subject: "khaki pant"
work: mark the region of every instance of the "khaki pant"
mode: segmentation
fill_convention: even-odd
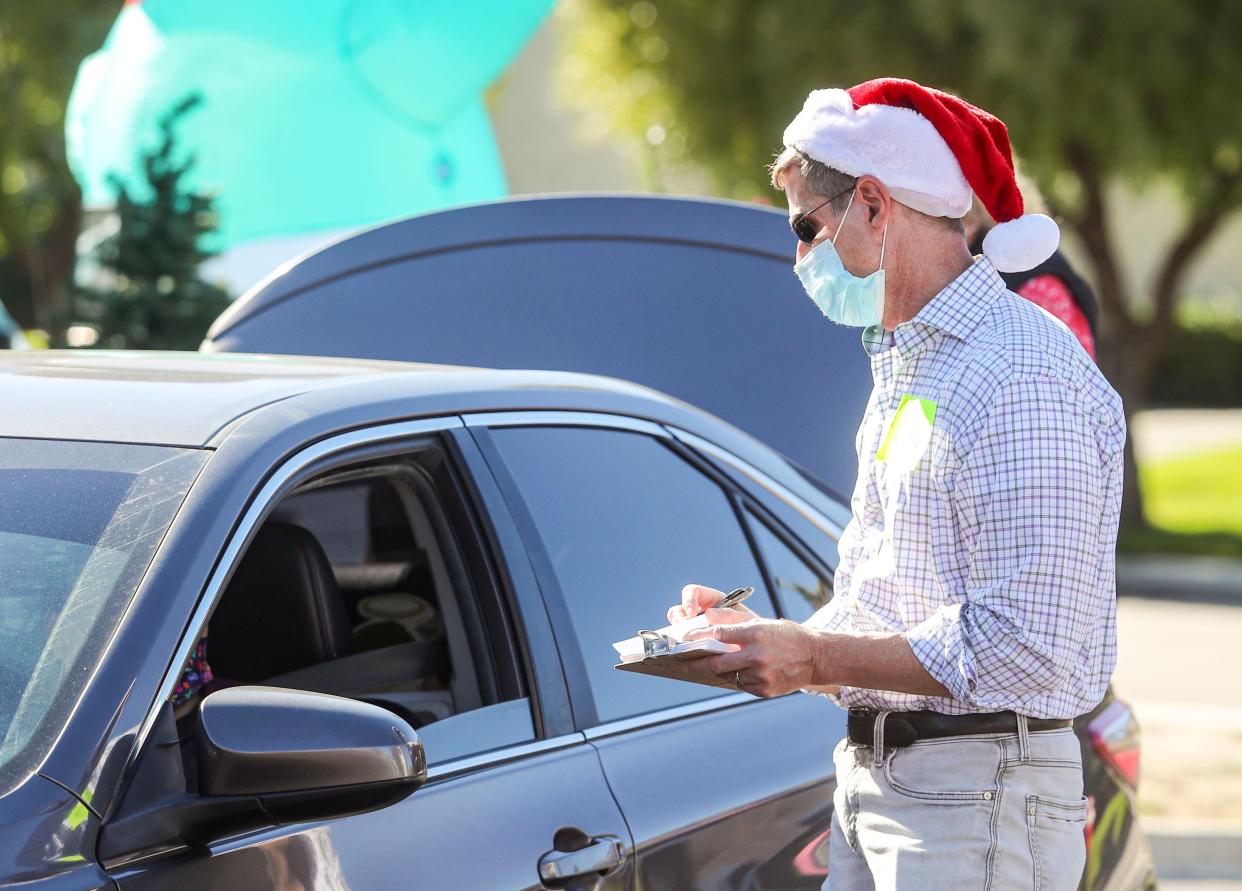
[[[927,740],[875,757],[876,748],[841,742],[834,754],[838,782],[830,841],[828,891],[907,891],[933,889],[1075,891],[1084,868],[1086,811],[1079,741],[1070,728],[1028,734],[1023,720],[1018,734],[991,734]]]

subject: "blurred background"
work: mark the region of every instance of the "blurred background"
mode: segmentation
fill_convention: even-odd
[[[1093,287],[1099,303],[1098,361],[1127,402],[1132,447],[1119,560],[1121,658],[1116,682],[1145,725],[1142,807],[1154,823],[1237,852],[1242,879],[1242,432],[1242,23],[1242,5],[1228,0],[1011,0],[1002,11],[990,0],[906,0],[885,4],[667,0],[242,0],[0,0],[0,347],[195,349],[218,312],[284,262],[363,227],[418,213],[518,194],[576,191],[663,192],[782,204],[765,175],[784,128],[810,89],[900,75],[958,93],[1006,120],[1031,201],[1060,220],[1066,254]]]

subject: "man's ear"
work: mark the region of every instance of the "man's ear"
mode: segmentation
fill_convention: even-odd
[[[869,176],[862,176],[857,181],[855,202],[862,203],[865,210],[865,222],[878,233],[882,231],[888,222],[893,211],[893,201],[888,189],[881,181]]]

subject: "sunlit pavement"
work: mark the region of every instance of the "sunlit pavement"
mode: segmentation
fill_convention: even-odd
[[[1119,661],[1114,680],[1117,693],[1132,704],[1142,728],[1143,750],[1140,802],[1162,877],[1180,880],[1199,876],[1216,882],[1162,883],[1162,887],[1197,891],[1242,890],[1242,599],[1235,605],[1124,598],[1118,604]]]
[[[1162,409],[1138,412],[1133,418],[1131,431],[1135,444],[1136,453],[1140,462],[1156,462],[1199,452],[1207,452],[1242,444],[1242,409]]]

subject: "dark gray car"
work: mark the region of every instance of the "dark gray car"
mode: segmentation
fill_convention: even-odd
[[[771,449],[716,418],[640,386],[584,375],[304,358],[47,352],[0,357],[0,669],[0,881],[52,888],[816,888],[822,880],[833,783],[830,750],[843,731],[843,714],[822,697],[795,695],[774,699],[613,671],[611,642],[658,623],[686,580],[757,587],[749,604],[765,615],[803,619],[829,595],[836,536],[847,513]],[[176,713],[170,699],[200,646],[216,678]]]

